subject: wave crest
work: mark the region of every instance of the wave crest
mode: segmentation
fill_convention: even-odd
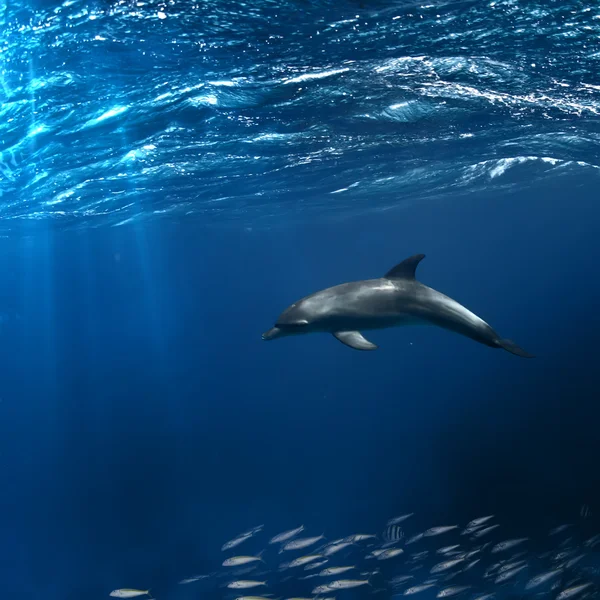
[[[141,218],[201,216],[205,221],[282,219],[293,211],[297,217],[371,210],[462,192],[483,192],[534,185],[538,181],[584,171],[596,178],[600,161],[600,115],[599,53],[593,51],[600,28],[600,10],[573,3],[530,3],[526,8],[510,0],[486,2],[441,2],[421,6],[404,3],[363,8],[356,2],[315,2],[262,0],[251,4],[209,0],[186,4],[102,2],[91,4],[70,0],[51,9],[32,11],[23,5],[5,3],[0,17],[0,212],[5,228],[20,220],[57,217],[70,225],[118,224]]]

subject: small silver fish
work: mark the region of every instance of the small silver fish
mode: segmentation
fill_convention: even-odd
[[[289,563],[288,567],[295,567],[305,565],[309,563],[323,558],[324,555],[316,554],[314,555],[309,555],[300,557],[293,560]]]
[[[298,526],[300,527],[283,532],[272,537],[268,544],[280,543],[285,542],[294,537],[303,531],[304,531],[304,525]]]
[[[319,536],[312,537],[306,538],[301,538],[287,542],[282,548],[282,551],[286,551],[299,549],[303,549],[311,545],[315,544],[318,540],[324,539],[324,534]]]
[[[380,573],[380,569],[376,569],[372,571],[362,571],[361,570],[360,575],[368,578],[369,579],[374,576]]]
[[[575,552],[574,548],[569,550],[563,551],[562,551],[556,554],[553,558],[554,561],[559,561],[567,559],[572,556]]]
[[[425,531],[423,534],[424,537],[430,537],[440,535],[447,532],[458,528],[458,525],[454,525],[452,526],[443,526],[433,527]]]
[[[307,570],[311,570],[316,569],[320,567],[328,562],[328,559],[324,559],[313,563],[312,564],[308,564],[304,567],[306,571]]]
[[[127,588],[123,588],[112,591],[109,596],[120,598],[131,598],[143,595],[147,595],[150,596],[150,590],[142,590]]]
[[[242,535],[254,535],[260,532],[264,528],[264,524],[261,524],[261,525],[254,527],[249,530]]]
[[[224,544],[221,549],[223,551],[231,549],[237,546],[245,541],[249,539],[254,535],[259,532],[263,529],[264,525],[260,525],[240,534],[240,535]]]
[[[324,584],[316,587],[312,590],[312,594],[318,595],[332,591],[332,587],[331,589],[328,584]]]
[[[520,551],[522,552],[518,552],[511,556],[508,560],[511,561],[515,561],[521,558],[526,556],[528,554],[527,551]]]
[[[553,536],[558,534],[564,531],[568,528],[571,527],[571,524],[564,524],[554,528],[549,532],[549,536]]]
[[[472,528],[474,527],[478,527],[482,525],[494,517],[494,515],[489,515],[482,517],[476,518],[471,521],[467,524],[466,529]]]
[[[188,577],[190,578],[186,578],[178,582],[180,584],[187,584],[195,582],[199,580],[201,578],[199,577]]]
[[[404,595],[410,595],[424,591],[434,586],[434,584],[424,584],[415,586],[409,588],[404,591]]]
[[[414,576],[408,575],[403,575],[399,576],[396,576],[391,579],[390,583],[394,586],[400,585],[400,584],[405,582],[411,579],[414,579]]]
[[[333,543],[327,546],[322,550],[322,555],[329,556],[340,551],[345,548],[353,544],[350,542],[336,542],[338,543]]]
[[[370,554],[369,554],[364,558],[368,559],[373,558],[377,558],[386,551],[384,550],[386,549],[373,549]]]
[[[554,577],[562,573],[562,569],[556,569],[538,575],[529,580],[525,587],[526,590],[532,589],[541,585],[545,583]]]
[[[495,553],[507,550],[525,542],[530,538],[519,538],[517,539],[513,539],[504,541],[497,544],[491,549],[491,553]]]
[[[355,568],[354,566],[343,566],[341,567],[330,567],[323,570],[318,574],[321,576],[334,576],[346,572]]]
[[[521,566],[517,567],[502,573],[495,579],[495,583],[500,583],[505,581],[511,578],[520,572],[528,566],[526,564]]]
[[[586,583],[570,587],[564,590],[557,596],[556,600],[565,600],[579,593],[585,589],[592,585],[592,582]]]
[[[409,513],[388,520],[387,525],[388,526],[392,526],[397,525],[401,523],[409,518],[415,514],[413,513]]]
[[[461,531],[461,536],[473,534],[473,533],[482,529],[486,526],[485,525],[481,525],[479,526],[466,528]]]
[[[559,547],[566,547],[570,545],[573,541],[573,537],[569,537],[563,540],[559,543]]]
[[[581,554],[571,559],[566,562],[566,568],[570,568],[573,566],[582,559],[583,559],[585,555]]]
[[[443,572],[461,563],[466,559],[463,558],[459,558],[457,559],[453,559],[439,563],[433,566],[430,571],[431,574]]]
[[[402,548],[388,548],[390,549],[386,549],[376,558],[379,560],[386,560],[397,556],[403,553],[404,552]]]
[[[370,539],[377,538],[377,536],[372,534],[356,534],[347,537],[343,540],[352,543],[356,543]]]
[[[440,548],[436,551],[436,553],[441,554],[447,554],[452,551],[460,547],[460,544],[457,544],[453,545]]]
[[[225,543],[221,548],[222,552],[233,548],[239,545],[252,537],[252,535],[245,533]]]
[[[241,596],[234,599],[237,600],[270,600],[269,596]]]
[[[351,580],[337,580],[329,583],[328,585],[331,590],[340,589],[348,589],[365,585],[371,585],[369,580]]]
[[[424,535],[423,533],[419,533],[419,534],[414,535],[406,541],[406,545],[408,545],[416,542],[420,540],[421,540]]]
[[[260,586],[265,586],[267,585],[266,581],[242,580],[238,580],[228,584],[227,587],[231,589],[247,589]]]
[[[436,597],[439,598],[444,598],[453,596],[461,593],[472,587],[470,586],[452,586],[447,588],[440,590]]]
[[[478,538],[488,534],[489,533],[499,527],[499,523],[495,525],[489,526],[479,530],[475,531],[472,533],[473,537]]]
[[[481,559],[475,559],[475,560],[470,562],[465,566],[464,571],[470,570],[472,568],[479,562],[480,562]]]
[[[225,560],[222,564],[222,566],[237,566],[257,561],[261,561],[264,562],[260,556],[234,556],[236,557],[231,557]]]
[[[522,559],[521,561],[517,561],[503,564],[502,563],[498,570],[499,573],[503,573],[505,572],[513,569],[526,563]]]

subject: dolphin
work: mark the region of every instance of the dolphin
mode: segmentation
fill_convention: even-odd
[[[274,327],[262,334],[262,340],[271,340],[282,337],[317,332],[327,332],[352,349],[367,351],[377,349],[376,345],[365,338],[360,331],[417,324],[437,326],[465,336],[493,348],[501,348],[515,355],[528,358],[534,357],[511,340],[500,337],[490,325],[455,300],[419,282],[415,277],[416,267],[426,255],[418,254],[406,259],[391,269],[381,278],[344,283],[322,290],[298,300],[283,311],[277,320]]]

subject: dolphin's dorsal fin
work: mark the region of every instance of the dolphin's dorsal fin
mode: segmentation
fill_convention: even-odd
[[[402,261],[386,273],[384,277],[390,279],[415,279],[416,277],[415,273],[418,265],[425,256],[424,254],[417,254]]]

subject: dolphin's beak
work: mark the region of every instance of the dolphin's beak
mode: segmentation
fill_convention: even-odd
[[[270,340],[274,339],[278,337],[282,334],[282,330],[278,327],[274,327],[262,334],[262,339],[265,340]]]

